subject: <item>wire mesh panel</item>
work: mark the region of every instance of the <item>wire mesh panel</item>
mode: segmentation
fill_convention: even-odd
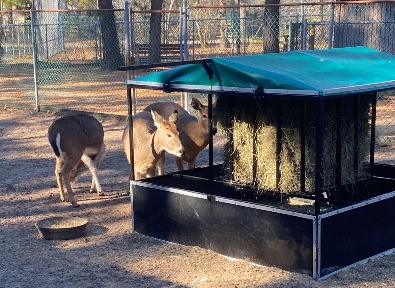
[[[131,16],[131,33],[132,37],[131,52],[131,64],[138,64],[158,63],[176,61],[182,60],[181,35],[180,12],[177,10],[172,10],[168,11],[132,11]]]
[[[393,53],[395,52],[395,44],[393,40],[393,36],[395,29],[395,3],[391,2],[381,2],[377,3],[361,3],[342,5],[337,5],[336,8],[334,28],[334,47],[361,46],[366,46],[386,52]]]
[[[316,3],[317,4],[301,5],[290,4],[280,5],[257,5],[249,7],[245,6],[195,6],[189,8],[189,49],[192,54],[193,58],[202,58],[235,55],[244,55],[262,53],[280,52],[289,50],[312,49],[328,48],[328,42],[330,11],[330,6],[326,6]]]
[[[39,12],[35,21],[38,57],[38,77],[40,102],[42,108],[48,107],[58,109],[67,109],[119,115],[126,115],[127,107],[123,83],[125,79],[124,73],[117,71],[120,66],[124,65],[124,30],[123,11],[56,12],[58,17],[53,17],[53,13],[45,12]]]
[[[1,104],[10,106],[35,108],[33,66],[32,61],[33,57],[32,40],[31,27],[29,23],[25,23],[31,18],[29,12],[16,11],[17,12],[1,12],[0,17],[0,86],[1,94],[0,98]]]
[[[131,60],[130,64],[141,64],[153,62],[169,62],[181,60],[184,50],[189,52],[188,59],[195,59],[274,52],[298,49],[326,49],[333,31],[333,47],[363,45],[394,54],[395,43],[392,39],[395,27],[395,4],[391,2],[359,3],[300,3],[276,5],[188,6],[187,31],[183,25],[181,8],[175,5],[171,9],[152,13],[148,11],[131,11],[130,18],[130,55],[125,55],[125,26],[124,1],[115,1],[117,10],[94,10],[2,11],[0,21],[0,66],[1,104],[35,108],[37,99],[40,108],[71,109],[126,116],[125,73],[117,71],[118,67],[126,64],[125,59]],[[378,142],[376,148],[380,151],[391,149],[392,97],[391,92],[378,96],[377,130]],[[152,91],[143,93],[138,91],[136,111],[154,101],[171,100],[182,103],[185,96]],[[153,70],[135,71],[132,77],[154,72]],[[36,63],[37,82],[34,81],[34,67]],[[183,43],[184,36],[188,36],[187,43]],[[153,18],[161,20],[152,24]]]

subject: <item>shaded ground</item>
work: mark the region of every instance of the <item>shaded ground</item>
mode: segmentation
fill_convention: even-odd
[[[73,187],[78,191],[77,198],[82,206],[76,209],[60,201],[54,175],[54,157],[45,137],[48,126],[57,117],[49,113],[37,113],[19,110],[0,109],[0,287],[264,287],[395,287],[395,254],[380,257],[363,264],[359,264],[325,280],[318,282],[306,275],[284,271],[276,268],[255,265],[244,261],[230,259],[210,251],[196,247],[188,247],[156,240],[131,231],[129,198],[123,195],[127,190],[128,165],[122,151],[121,136],[125,124],[122,120],[110,119],[103,120],[107,152],[99,173],[106,196],[98,199],[94,194],[84,193],[90,188],[90,178],[85,173]],[[87,236],[79,239],[63,241],[51,241],[40,239],[34,225],[36,221],[47,216],[83,216],[90,221]]]

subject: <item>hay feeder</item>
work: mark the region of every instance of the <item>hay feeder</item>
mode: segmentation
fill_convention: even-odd
[[[136,232],[168,241],[211,249],[225,255],[265,265],[272,265],[287,270],[305,272],[318,280],[355,263],[395,249],[395,167],[375,163],[376,100],[378,91],[395,89],[395,56],[364,47],[342,48],[208,59],[167,64],[178,67],[126,81],[130,115],[131,117],[132,90],[141,88],[163,90],[167,92],[194,92],[207,94],[210,108],[209,119],[213,120],[213,95],[216,99],[215,116],[227,133],[228,143],[225,148],[223,164],[213,165],[213,138],[210,138],[208,166],[137,181],[134,181],[132,164],[130,185],[133,223]],[[126,70],[142,68],[129,66],[121,69]]]

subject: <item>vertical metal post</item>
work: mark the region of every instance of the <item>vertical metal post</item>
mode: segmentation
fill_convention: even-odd
[[[305,186],[306,178],[306,148],[306,121],[307,105],[306,100],[302,100],[302,108],[301,115],[302,113],[300,136],[301,137],[300,141],[301,149],[301,153],[300,158],[301,156],[300,181],[300,189],[302,193],[305,193],[306,189],[306,184]]]
[[[288,39],[288,45],[287,50],[290,51],[291,51],[293,35],[292,30],[292,23],[293,25],[292,20],[289,24],[288,31],[289,34]]]
[[[372,173],[373,169],[374,162],[375,142],[376,115],[377,98],[377,94],[378,93],[374,92],[371,97],[372,106],[371,111],[372,115],[371,116],[371,130],[370,149],[370,173]]]
[[[189,60],[188,45],[188,17],[187,4],[187,0],[183,0],[182,3],[182,19],[183,25],[182,23],[183,33],[183,37],[182,41],[183,45],[183,60],[185,61]]]
[[[130,25],[130,31],[129,29],[131,36],[131,42],[130,46],[129,46],[131,50],[131,55],[129,56],[133,57],[134,61],[132,64],[135,64],[135,54],[136,48],[135,46],[136,42],[135,35],[134,30],[135,32],[134,23],[134,14],[133,12],[128,15],[132,17],[129,17]],[[134,69],[132,72],[132,78],[134,78],[136,73]]]
[[[252,150],[253,158],[252,175],[253,179],[252,180],[253,186],[257,187],[257,168],[258,160],[257,141],[257,133],[258,125],[257,121],[258,115],[257,117],[258,111],[255,107],[255,110],[253,118],[253,137]]]
[[[279,192],[280,189],[281,171],[280,169],[281,159],[282,137],[283,138],[281,126],[281,105],[277,104],[276,105],[276,117],[277,121],[276,134],[276,188]]]
[[[34,0],[33,3],[31,11],[30,9],[31,25],[32,41],[33,57],[33,65],[34,85],[35,105],[35,109],[36,111],[40,111],[40,107],[38,91],[38,74],[37,76],[38,64],[37,54],[38,52],[36,43],[35,24],[35,20],[36,14],[34,10]]]
[[[133,136],[133,127],[132,114],[133,116],[132,107],[133,105],[132,100],[132,96],[131,89],[132,89],[128,84],[127,89],[127,94],[128,110],[129,140],[129,144],[130,144],[129,148],[130,162],[130,179],[131,181],[135,180],[134,165],[134,155]]]
[[[315,183],[315,214],[317,218],[320,213],[320,203],[323,190],[324,175],[323,174],[323,144],[324,142],[323,138],[324,124],[324,100],[322,95],[317,99],[316,120],[316,160]],[[318,224],[318,218],[317,221]]]
[[[136,88],[133,88],[132,95],[132,100],[133,110],[133,114],[134,116],[137,112],[137,95]]]
[[[181,56],[181,60],[185,61],[189,60],[188,43],[188,17],[187,4],[187,0],[183,0],[182,2],[181,19],[181,35],[180,39],[181,47],[180,45]],[[187,92],[183,92],[181,96],[182,97],[181,102],[182,103],[185,110],[187,111],[189,110],[188,103],[188,99],[189,97]]]
[[[195,26],[196,28],[195,21],[196,20],[192,20],[192,58],[194,61],[195,57],[195,37],[196,33],[195,30],[196,32]]]
[[[46,59],[49,60],[49,50],[48,35],[48,24],[46,24],[45,27],[45,35],[46,51]]]
[[[334,1],[332,1],[331,6],[329,29],[328,43],[328,47],[329,49],[333,48],[333,43],[334,25],[334,12],[335,6]]]
[[[180,26],[179,31],[179,37],[180,55],[180,61],[182,61],[184,56],[184,48],[183,35],[184,31],[183,24],[184,26],[183,17],[183,10],[180,10],[179,19]]]
[[[337,105],[336,110],[337,108],[337,119],[336,121],[337,125],[336,146],[336,186],[339,187],[341,186],[342,176],[342,109],[342,99],[343,98],[339,97],[336,104]]]
[[[312,245],[314,245],[314,252],[313,252],[316,256],[316,263],[312,263],[316,268],[315,272],[317,279],[320,275],[321,257],[321,240],[320,242],[321,234],[320,203],[323,192],[324,173],[323,168],[323,157],[324,151],[323,147],[324,143],[324,100],[322,95],[320,95],[316,102],[317,103],[316,108],[316,160],[315,183],[315,219],[316,242]]]
[[[302,26],[302,50],[306,50],[307,44],[307,20],[305,19],[303,19]]]
[[[128,113],[128,117],[129,139],[129,145],[130,165],[129,186],[129,191],[131,203],[131,231],[134,231],[134,196],[131,182],[135,180],[134,159],[134,155],[133,134],[133,127],[132,110],[132,106],[131,89],[130,85],[127,85],[127,91]]]
[[[125,0],[125,10],[124,14],[125,26],[125,65],[128,66],[130,65],[130,21],[130,17],[129,0]],[[127,75],[127,79],[130,79],[130,70],[128,70],[126,71]]]
[[[355,116],[354,135],[354,173],[355,181],[357,180],[359,175],[358,171],[359,165],[359,143],[360,113],[360,95],[359,93],[355,99]]]
[[[208,109],[209,129],[209,180],[213,180],[213,118],[212,97],[212,93],[208,94]]]

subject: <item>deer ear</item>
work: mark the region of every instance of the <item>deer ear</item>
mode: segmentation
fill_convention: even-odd
[[[154,121],[154,125],[159,128],[163,124],[164,120],[164,118],[155,111],[153,110],[151,110],[151,114]]]
[[[202,105],[200,101],[195,98],[192,98],[191,101],[191,106],[196,110],[200,110],[200,108]]]
[[[175,111],[170,115],[169,120],[169,122],[176,124],[178,120],[178,112],[177,110],[173,110]]]

